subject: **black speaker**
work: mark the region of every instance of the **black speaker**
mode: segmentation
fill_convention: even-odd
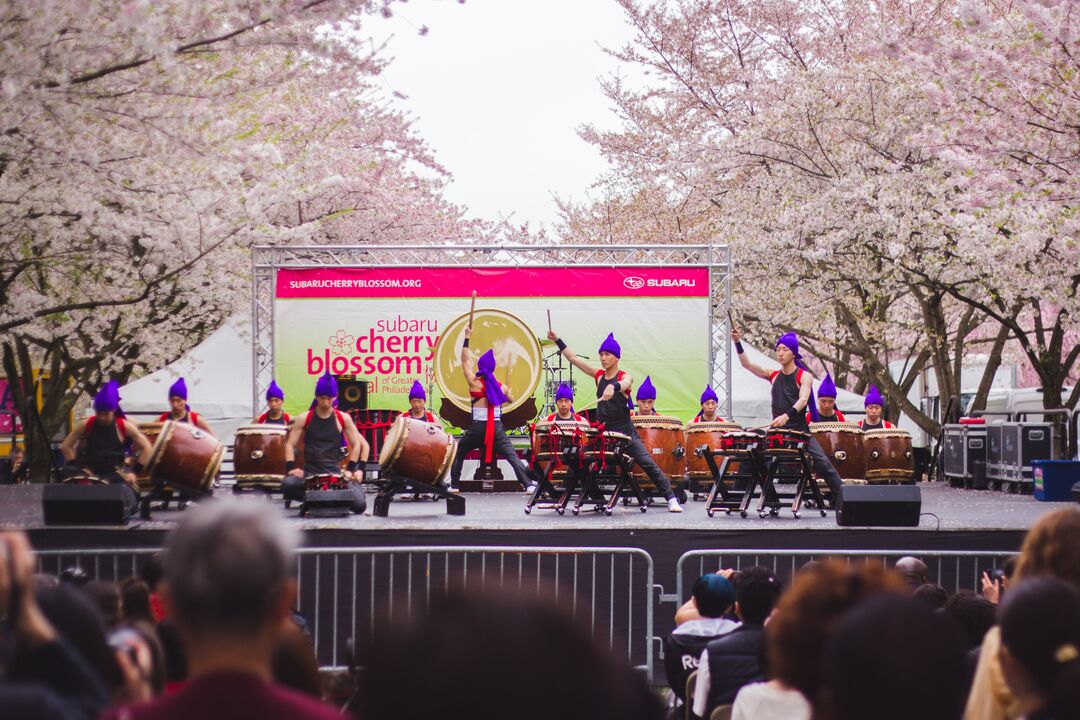
[[[337,375],[338,393],[338,409],[344,412],[367,409],[367,381],[354,375]]]
[[[918,527],[921,509],[921,491],[917,485],[844,485],[842,489],[842,507],[836,514],[837,524],[843,526],[867,526]]]
[[[45,524],[62,524],[93,525],[98,524],[121,525],[128,523],[128,518],[124,503],[125,486],[113,484],[105,485],[101,484],[85,485],[60,483],[44,485],[42,489],[42,505]]]

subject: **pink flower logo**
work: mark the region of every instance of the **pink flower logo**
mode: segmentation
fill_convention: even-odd
[[[345,330],[339,329],[336,334],[329,337],[328,342],[330,349],[334,351],[336,355],[345,355],[352,347],[355,340],[353,336],[348,334]]]

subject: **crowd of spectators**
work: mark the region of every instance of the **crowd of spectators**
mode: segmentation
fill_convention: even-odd
[[[428,720],[433,717],[595,720],[659,720],[664,717],[844,720],[859,718],[953,720],[1080,720],[1080,507],[1049,512],[1029,531],[1016,564],[983,574],[981,592],[948,593],[936,584],[919,558],[904,558],[888,568],[881,560],[807,562],[785,584],[764,566],[727,570],[699,577],[666,643],[665,671],[672,690],[667,708],[639,671],[552,603],[488,588],[484,593],[449,592],[438,604],[372,636],[347,711],[367,720]],[[329,702],[304,620],[294,612],[296,530],[257,502],[229,498],[186,513],[159,555],[148,559],[138,576],[115,583],[94,580],[75,567],[56,576],[37,574],[33,550],[23,532],[0,532],[0,716],[6,719],[137,720],[339,717],[341,701]]]

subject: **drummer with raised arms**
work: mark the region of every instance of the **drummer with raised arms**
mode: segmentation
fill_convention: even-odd
[[[315,398],[311,408],[297,417],[288,436],[285,449],[286,478],[282,481],[282,494],[285,499],[303,501],[306,489],[306,477],[321,475],[339,476],[351,485],[354,497],[350,510],[355,514],[362,514],[366,508],[366,499],[362,490],[354,481],[369,457],[370,447],[358,431],[351,417],[334,407],[338,392],[336,379],[327,372],[316,383]],[[304,442],[304,468],[295,467],[296,449],[302,437]],[[348,464],[343,472],[340,467],[342,443],[347,445],[349,452]]]
[[[659,469],[640,439],[632,422],[630,411],[632,405],[630,394],[633,384],[632,376],[618,368],[621,357],[621,348],[611,332],[599,347],[600,368],[595,368],[577,356],[553,331],[549,329],[548,338],[556,343],[560,351],[573,365],[593,377],[597,387],[597,417],[607,430],[624,434],[630,438],[627,448],[628,453],[642,469],[667,500],[669,512],[678,513],[683,510],[675,496],[669,478]]]
[[[565,383],[560,383],[555,396],[555,400],[556,412],[552,413],[545,418],[545,421],[550,422],[562,423],[571,422],[588,422],[586,418],[573,410],[573,392],[571,387]]]
[[[133,487],[136,482],[136,473],[149,462],[152,450],[150,442],[134,423],[125,421],[119,403],[120,399],[117,382],[110,380],[96,394],[93,403],[94,415],[77,424],[60,445],[66,461],[64,476],[68,478],[91,475],[112,484],[120,484],[128,489],[124,494],[124,504],[129,514],[133,514],[137,504],[137,495]],[[124,467],[126,449],[129,445],[138,454],[134,472],[128,472]]]
[[[528,491],[533,491],[535,482],[526,464],[518,456],[501,423],[502,404],[513,401],[509,388],[501,383],[495,376],[496,361],[493,350],[488,350],[474,363],[469,345],[472,333],[471,325],[464,329],[465,337],[460,357],[462,370],[468,385],[472,408],[472,424],[459,436],[456,455],[451,470],[451,492],[458,486],[466,454],[482,447],[484,462],[491,463],[496,453],[510,464],[519,483]]]
[[[700,404],[701,408],[698,414],[690,421],[691,423],[708,422],[724,422],[724,419],[716,414],[718,407],[718,397],[711,386],[707,386],[700,397]]]
[[[816,422],[845,422],[846,418],[840,410],[836,408],[837,389],[829,373],[827,371],[819,386],[817,394],[818,412],[818,420],[813,420],[809,411],[805,414],[807,423]]]
[[[272,379],[270,385],[267,389],[265,395],[268,410],[256,418],[255,422],[259,424],[289,425],[292,422],[290,416],[283,411],[284,394],[281,388],[277,385],[276,381]]]
[[[632,416],[655,416],[659,414],[655,409],[655,405],[657,393],[656,389],[651,381],[651,377],[647,375],[643,382],[639,387],[636,394],[637,405],[637,409],[632,412]]]
[[[871,385],[870,389],[865,398],[864,403],[866,415],[864,419],[859,421],[859,425],[863,430],[890,429],[895,427],[892,423],[882,418],[884,402],[879,390],[875,385]]]
[[[180,377],[169,389],[168,394],[171,410],[159,416],[158,422],[164,422],[170,420],[177,422],[189,422],[210,435],[215,436],[211,427],[204,419],[191,409],[187,402],[188,392],[184,378]]]
[[[771,385],[771,407],[773,419],[769,427],[787,429],[810,434],[805,412],[809,408],[811,419],[816,421],[817,409],[815,405],[811,373],[802,361],[799,353],[797,336],[790,332],[778,338],[775,345],[776,359],[782,367],[777,371],[770,371],[750,361],[741,344],[741,335],[734,327],[731,333],[741,365],[757,376],[770,381]],[[816,475],[824,479],[833,494],[833,506],[839,508],[841,479],[819,443],[811,436],[806,446]]]
[[[408,398],[410,407],[409,410],[403,411],[399,416],[405,416],[425,422],[432,423],[438,422],[434,413],[426,408],[426,393],[420,381],[416,380],[411,386]]]

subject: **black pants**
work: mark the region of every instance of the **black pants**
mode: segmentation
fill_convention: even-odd
[[[291,475],[286,475],[281,485],[283,499],[298,502],[304,502],[307,486],[307,479],[303,477],[298,477]],[[363,514],[366,510],[366,496],[358,483],[350,482],[348,487],[353,491],[354,498],[349,510],[354,514]],[[328,475],[337,473],[324,473]]]
[[[501,420],[496,420],[495,425],[493,443],[493,454],[503,458],[509,462],[519,483],[526,488],[532,482],[533,478],[524,462],[518,456],[511,442],[505,433]],[[485,433],[485,422],[480,420],[474,420],[471,426],[458,438],[456,456],[450,471],[451,483],[455,486],[460,479],[463,464],[467,453],[484,447]]]
[[[65,465],[61,470],[61,478],[65,482],[77,477],[83,477],[90,474],[111,484],[119,485],[123,488],[122,492],[125,511],[131,517],[136,513],[138,506],[138,495],[127,481],[123,473],[118,469],[112,468],[100,471],[89,470],[69,465]]]
[[[838,508],[840,501],[840,491],[842,480],[817,440],[811,437],[806,447],[807,452],[810,456],[814,470],[818,477],[823,478],[833,495],[833,506]]]
[[[627,447],[628,453],[634,461],[646,474],[668,501],[675,496],[669,479],[664,474],[653,460],[649,452],[633,428],[627,433],[631,439]]]

